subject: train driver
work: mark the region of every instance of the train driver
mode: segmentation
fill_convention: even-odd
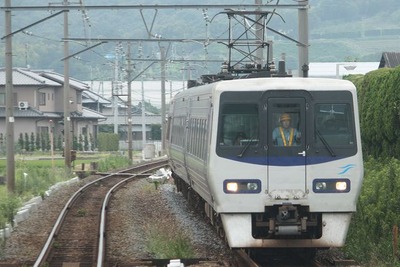
[[[300,143],[300,141],[301,133],[291,126],[291,118],[289,114],[288,113],[284,113],[280,115],[279,121],[281,126],[277,127],[273,130],[272,136],[274,144],[280,146],[290,146],[295,145]]]

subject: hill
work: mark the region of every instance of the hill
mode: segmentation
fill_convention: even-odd
[[[379,61],[382,51],[400,51],[399,37],[400,27],[398,20],[400,13],[400,0],[384,0],[380,1],[364,0],[345,1],[327,0],[310,0],[309,18],[310,38],[310,61]],[[221,10],[176,9],[172,10],[162,9],[155,10],[143,9],[141,13],[138,9],[88,9],[84,6],[99,5],[107,5],[142,4],[144,1],[120,0],[84,0],[81,10],[70,10],[69,15],[69,27],[70,37],[87,38],[93,40],[90,44],[70,42],[70,54],[86,49],[86,45],[94,45],[97,38],[149,38],[145,27],[152,28],[152,33],[163,38],[203,39],[227,37],[228,27],[227,15],[218,14]],[[51,69],[63,73],[63,51],[62,47],[63,27],[63,15],[59,15],[42,23],[29,28],[23,33],[16,34],[13,39],[14,66],[29,66],[33,68]],[[189,63],[175,62],[179,59],[215,59],[221,62],[227,58],[227,50],[222,44],[212,43],[206,46],[195,42],[165,44],[170,61],[168,65],[167,76],[171,79],[184,79],[184,71],[193,76],[209,72],[217,72],[221,63]],[[82,80],[113,79],[116,75],[114,66],[116,55],[119,59],[119,67],[124,68],[128,48],[126,43],[108,42],[76,56],[71,62],[71,76]],[[293,9],[279,9],[269,22],[268,26],[286,34],[297,39],[297,11]],[[274,41],[274,56],[278,58],[281,53],[286,53],[289,68],[296,68],[297,46],[273,33],[267,32],[268,38]],[[30,11],[13,11],[12,26],[14,31],[55,13],[54,11]],[[131,51],[134,58],[144,57],[150,59],[160,58],[159,43],[131,43]],[[149,1],[145,4],[169,4],[173,5],[198,4],[193,0]],[[159,64],[155,64],[146,73],[148,77],[160,77]],[[254,4],[253,1],[220,0],[217,4]],[[290,0],[263,0],[264,3],[275,4],[296,4]],[[20,6],[33,5],[31,0],[14,0],[11,5]],[[146,67],[150,62],[141,63],[136,60],[135,73]],[[48,1],[35,1],[35,5],[48,5]],[[212,0],[204,0],[201,4],[216,4]],[[4,12],[0,12],[0,19],[4,22]],[[4,58],[0,58],[0,65],[4,65]],[[4,26],[0,32],[4,37]],[[4,55],[4,45],[0,49]]]

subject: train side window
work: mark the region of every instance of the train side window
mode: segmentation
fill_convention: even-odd
[[[259,125],[258,104],[225,104],[222,109],[221,120],[219,131],[219,146],[243,146],[250,142],[254,144],[258,143],[259,135]]]
[[[353,124],[352,117],[352,112],[349,104],[340,104],[331,103],[327,104],[317,104],[315,108],[315,128],[316,132],[315,136],[317,145],[323,143],[323,139],[331,146],[335,146],[350,145],[354,144]]]

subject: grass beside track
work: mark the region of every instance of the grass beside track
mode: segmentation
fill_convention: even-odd
[[[60,182],[66,181],[76,176],[75,170],[78,168],[81,170],[82,163],[89,167],[92,162],[97,162],[97,171],[107,171],[128,166],[132,164],[128,157],[119,153],[78,153],[76,161],[72,164],[73,166],[71,170],[65,167],[65,161],[61,154],[52,155],[44,153],[21,154],[15,155],[15,191],[12,195],[8,192],[6,182],[6,172],[7,160],[5,156],[0,158],[0,228],[3,228],[8,223],[12,224],[14,216],[19,207],[21,207],[23,203],[36,196],[40,196],[44,197],[46,191],[53,185]],[[133,153],[136,158],[140,156],[140,152]]]

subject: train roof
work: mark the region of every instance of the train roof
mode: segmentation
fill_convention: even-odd
[[[289,77],[285,78],[258,78],[244,79],[224,80],[213,83],[196,86],[188,89],[177,94],[174,98],[196,95],[209,94],[210,92],[223,91],[251,91],[278,90],[303,90],[317,91],[321,90],[332,91],[343,90],[356,91],[355,87],[352,82],[346,80],[329,78],[298,78]]]

